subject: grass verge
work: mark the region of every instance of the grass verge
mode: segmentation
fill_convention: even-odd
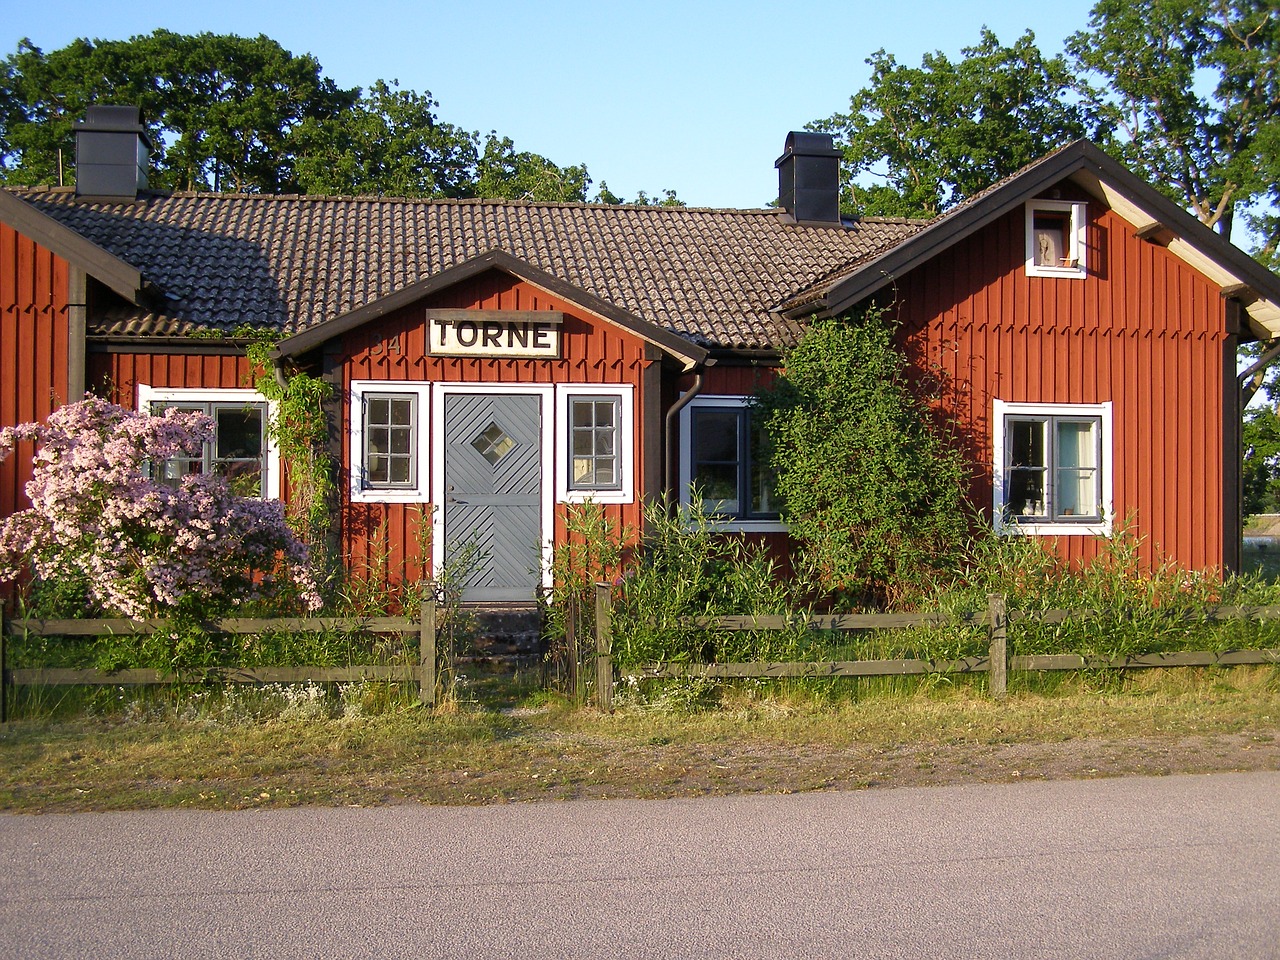
[[[193,710],[172,702],[140,709],[134,700],[112,710],[101,704],[45,712],[56,719],[19,719],[0,730],[0,809],[28,813],[172,807],[215,809],[306,805],[459,804],[625,797],[639,798],[1203,772],[1280,768],[1280,672],[1271,667],[1226,670],[1171,670],[1102,677],[1050,678],[1018,689],[1001,705],[988,700],[979,684],[887,681],[818,685],[752,683],[714,689],[673,686],[646,703],[628,701],[613,715],[574,709],[511,678],[486,677],[470,688],[473,700],[436,712],[383,700],[377,713],[343,712]]]

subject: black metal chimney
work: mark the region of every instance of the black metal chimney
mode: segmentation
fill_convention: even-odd
[[[76,196],[116,200],[136,200],[140,190],[146,189],[149,142],[142,124],[140,108],[133,106],[92,106],[87,108],[85,119],[75,124],[76,148]]]
[[[792,132],[787,135],[783,155],[774,163],[779,171],[779,202],[799,223],[837,225],[841,222],[839,206],[839,162],[843,152],[835,148],[832,135],[820,133]]]

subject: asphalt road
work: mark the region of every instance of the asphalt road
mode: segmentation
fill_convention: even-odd
[[[471,808],[310,809],[229,813],[163,812],[0,817],[0,957],[185,958],[615,957],[674,958],[827,957],[854,958],[1280,958],[1280,772],[684,800],[557,803]]]

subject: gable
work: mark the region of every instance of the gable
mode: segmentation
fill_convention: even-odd
[[[487,273],[495,273],[514,278],[603,319],[656,348],[688,371],[706,359],[707,350],[568,283],[560,280],[502,251],[491,251],[465,263],[413,284],[363,307],[318,324],[306,331],[280,342],[274,354],[281,358],[297,356],[338,337],[344,337],[380,318],[418,303],[448,302],[450,291],[462,290],[462,309],[475,309],[465,291],[474,281]]]
[[[812,287],[782,306],[781,311],[792,318],[809,312],[831,317],[843,313],[1006,215],[1023,210],[1030,199],[1050,197],[1055,189],[1081,190],[1116,213],[1142,241],[1166,246],[1170,253],[1214,282],[1224,294],[1240,300],[1256,337],[1280,337],[1280,278],[1184,211],[1090,143],[1081,140],[1037,162],[932,221],[926,228],[885,252],[866,259]]]

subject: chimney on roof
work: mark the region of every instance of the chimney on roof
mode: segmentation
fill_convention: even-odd
[[[140,108],[133,106],[104,106],[88,106],[85,119],[75,123],[76,151],[76,196],[117,200],[136,200],[140,190],[146,189],[149,142],[142,121]]]
[[[839,204],[839,162],[843,152],[834,147],[833,136],[821,133],[792,132],[787,135],[783,155],[774,163],[779,172],[779,203],[798,223],[837,225],[841,223]]]

